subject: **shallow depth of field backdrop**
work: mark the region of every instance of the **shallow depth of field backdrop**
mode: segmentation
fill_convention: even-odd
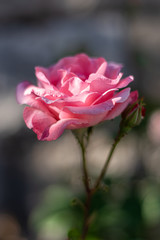
[[[16,103],[15,92],[17,84],[24,80],[28,80],[35,84],[34,67],[38,65],[47,67],[62,57],[75,54],[80,52],[84,52],[92,56],[102,56],[108,61],[116,61],[124,64],[122,71],[124,75],[133,74],[136,80],[131,84],[132,89],[138,89],[140,96],[144,96],[147,110],[145,121],[122,140],[115,152],[105,181],[109,186],[104,198],[100,196],[95,203],[96,213],[98,217],[92,229],[95,239],[120,240],[160,240],[160,234],[160,101],[160,0],[154,0],[100,0],[34,0],[30,1],[24,0],[0,0],[0,240],[7,240],[11,239],[18,240],[26,239],[49,240],[64,240],[68,230],[81,218],[79,209],[71,204],[72,199],[79,194],[83,199],[83,190],[81,186],[80,158],[78,147],[71,133],[67,131],[57,140],[53,142],[41,142],[36,139],[36,135],[24,125],[22,114],[24,108]],[[93,175],[97,174],[101,167],[118,128],[119,119],[101,124],[95,128],[89,149],[89,162]]]

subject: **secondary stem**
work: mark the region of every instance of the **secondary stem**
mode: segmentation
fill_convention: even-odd
[[[108,156],[105,163],[99,176],[94,187],[93,191],[96,191],[98,188],[105,175],[106,172],[112,156],[115,149],[121,138],[116,138],[112,146],[112,148],[111,148]]]

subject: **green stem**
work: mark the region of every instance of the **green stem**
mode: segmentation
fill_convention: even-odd
[[[105,175],[109,165],[111,159],[114,151],[117,145],[122,137],[121,135],[120,137],[120,133],[115,140],[111,148],[108,156],[104,165],[98,178],[93,189],[93,193],[94,191],[95,193],[98,188]]]
[[[83,179],[84,181],[85,189],[88,194],[90,192],[89,179],[87,168],[86,158],[85,153],[86,153],[86,149],[84,145],[84,141],[83,140],[81,144],[80,142],[80,144],[82,155],[82,166],[84,177],[83,175],[84,179]]]
[[[85,210],[84,221],[82,231],[81,240],[85,240],[88,233],[90,222],[90,211],[91,205],[92,195],[93,195],[91,191],[87,193],[87,195],[85,205]]]
[[[84,240],[85,240],[88,232],[89,226],[90,212],[92,193],[91,188],[90,190],[89,177],[87,167],[86,154],[86,150],[89,140],[89,136],[90,138],[91,131],[87,131],[87,136],[83,133],[77,131],[76,134],[74,131],[74,134],[79,144],[81,150],[82,158],[82,164],[83,178],[86,194],[86,200],[84,204],[84,220],[82,230],[81,239]],[[85,141],[86,139],[86,143]]]

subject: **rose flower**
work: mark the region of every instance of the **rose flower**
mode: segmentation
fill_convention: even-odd
[[[39,140],[45,140],[49,141],[57,139],[62,134],[65,129],[75,129],[93,126],[103,121],[113,119],[122,113],[135,96],[137,96],[137,91],[130,93],[130,88],[125,87],[133,80],[133,76],[129,76],[121,80],[123,74],[120,71],[123,65],[111,62],[108,64],[104,58],[91,58],[84,54],[79,54],[74,56],[64,58],[48,68],[40,67],[35,67],[35,72],[37,79],[37,87],[27,82],[22,82],[17,87],[17,103],[29,105],[24,110],[23,117],[28,128],[32,129],[36,133]]]

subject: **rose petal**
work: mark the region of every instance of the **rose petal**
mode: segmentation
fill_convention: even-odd
[[[71,104],[76,106],[81,106],[81,105],[85,106],[83,105],[87,106],[92,105],[94,101],[98,98],[99,98],[100,94],[96,92],[92,92],[86,91],[88,92],[82,92],[81,94],[74,96],[69,97],[64,100],[65,104],[66,102],[65,106],[67,106]]]
[[[59,114],[60,119],[70,119],[72,118],[81,120],[86,121],[85,126],[86,127],[93,126],[104,120],[104,116],[105,118],[106,114],[108,111],[106,111],[96,115],[90,114],[74,114],[74,113],[69,111],[68,109],[63,109],[65,110],[61,111],[60,116]]]
[[[96,115],[112,109],[113,105],[113,104],[112,100],[108,100],[108,101],[95,105],[89,106],[76,107],[72,106],[64,107],[64,110],[68,110],[74,114],[87,114]]]
[[[52,124],[56,122],[56,120],[51,116],[46,113],[43,112],[34,108],[28,107],[26,107],[23,114],[24,120],[28,128],[32,128],[35,133],[36,133],[39,140],[43,140],[42,139],[47,137],[49,133],[49,128]]]
[[[100,66],[96,72],[96,74],[104,75],[107,67],[107,62],[103,62]]]
[[[78,107],[70,106],[64,107],[64,111],[66,109],[73,113],[74,114],[88,114],[95,115],[108,111],[112,109],[116,103],[120,103],[126,101],[129,96],[130,92],[130,88],[126,88],[118,93],[112,98],[106,101],[99,104],[94,105],[90,106],[86,106]]]
[[[123,79],[118,83],[117,88],[123,88],[127,86],[128,84],[134,80],[134,77],[133,76],[129,76]]]
[[[126,88],[116,94],[115,95],[112,99],[112,101],[114,104],[117,103],[121,103],[125,101],[129,98],[130,92],[130,88]]]
[[[71,106],[76,106],[78,107],[83,106],[87,106],[92,105],[92,101],[93,102],[101,95],[98,93],[86,92],[79,95],[75,96],[73,96],[60,99],[62,98],[60,98],[53,101],[54,100],[49,100],[46,98],[42,98],[42,99],[45,103],[49,104],[50,109],[53,109],[51,108],[55,107],[60,110],[63,110],[64,107]]]
[[[112,88],[115,88],[119,82],[123,74],[121,72],[116,79],[109,79],[103,76],[104,75],[91,74],[89,78],[86,82],[88,83],[89,81],[90,85],[90,91],[98,92],[103,93],[108,90]]]
[[[68,89],[73,95],[77,95],[79,94],[88,87],[88,84],[87,83],[82,81],[80,78],[74,77],[75,78],[71,78],[69,82],[69,86]]]
[[[65,129],[73,129],[77,128],[86,127],[87,122],[85,121],[87,120],[76,119],[72,118],[74,119],[63,119],[58,121],[49,128],[49,134],[47,137],[43,138],[43,140],[52,141],[50,140],[55,140],[60,137]]]
[[[109,120],[113,119],[118,116],[122,113],[129,103],[130,102],[128,98],[125,102],[121,103],[117,103],[113,109],[107,113],[107,114],[104,120]]]
[[[110,99],[114,96],[115,91],[119,90],[117,88],[113,88],[113,89],[108,90],[99,96],[100,97],[96,99],[91,105],[93,105],[101,103],[106,101]]]
[[[114,108],[106,115],[105,120],[109,120],[113,119],[121,114],[125,109],[128,105],[129,104],[133,101],[134,103],[138,98],[138,92],[136,91],[132,92],[131,92],[129,96],[126,100],[127,101],[125,101],[121,103],[120,102],[116,104]]]
[[[25,104],[25,101],[24,92],[26,89],[30,84],[30,83],[26,81],[24,82],[23,82],[19,84],[18,85],[16,89],[16,98],[18,103],[21,104]]]
[[[107,67],[105,75],[107,78],[116,79],[117,78],[119,74],[121,69],[123,66],[122,64],[118,64],[114,62],[109,62],[107,66]]]
[[[38,85],[39,87],[43,87],[47,89],[48,88],[50,87],[51,89],[51,85],[49,80],[50,78],[50,74],[49,70],[43,67],[41,67],[37,66],[36,68],[35,66],[35,74],[38,80]]]

